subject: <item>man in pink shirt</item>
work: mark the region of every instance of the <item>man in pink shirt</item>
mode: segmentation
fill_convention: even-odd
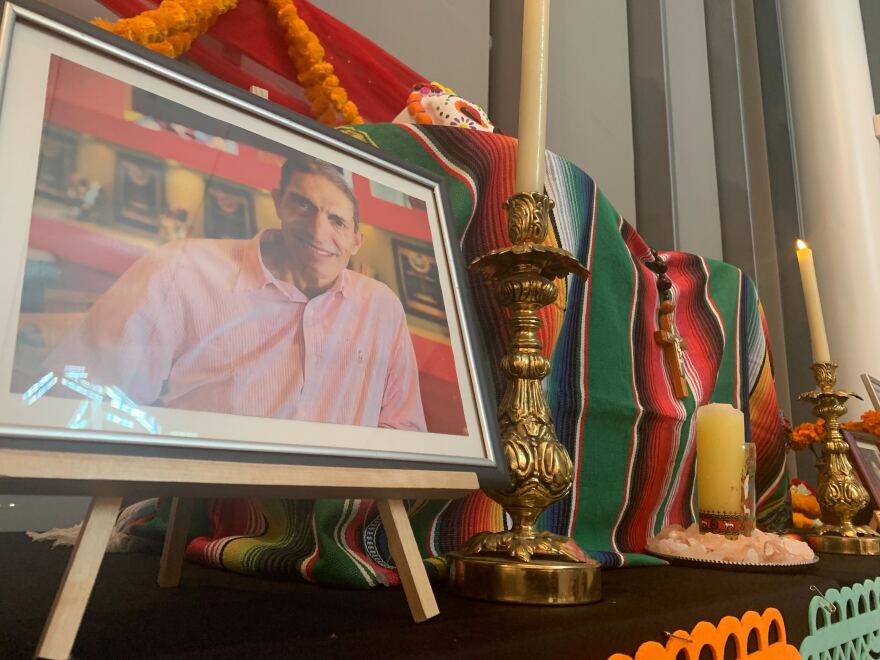
[[[90,310],[84,321],[63,340],[50,359],[51,366],[81,364],[94,382],[121,387],[137,404],[242,415],[419,430],[426,429],[419,388],[418,369],[402,305],[388,286],[346,268],[363,243],[357,201],[337,167],[298,153],[283,165],[279,189],[272,192],[282,229],[268,229],[249,240],[186,239],[167,244],[137,261]]]

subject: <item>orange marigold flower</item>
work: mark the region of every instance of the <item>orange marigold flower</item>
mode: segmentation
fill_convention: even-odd
[[[348,101],[348,97],[347,93],[344,88],[338,86],[334,89],[329,91],[329,95],[334,104],[345,106]]]
[[[874,410],[869,410],[864,412],[861,418],[862,424],[866,431],[875,435],[880,436],[880,411]]]
[[[172,58],[176,57],[175,50],[171,43],[168,41],[161,41],[163,42],[151,43],[146,45],[147,48],[162,55]]]
[[[300,40],[305,38],[309,33],[306,23],[298,17],[291,21],[289,28],[290,31],[295,40]]]
[[[321,95],[316,97],[311,103],[311,108],[314,114],[320,119],[320,116],[326,116],[326,113],[331,112],[335,112],[335,109],[327,98]]]
[[[789,447],[793,450],[797,451],[805,449],[814,443],[823,439],[825,435],[824,420],[820,419],[815,423],[802,423],[793,429],[789,441]]]
[[[285,6],[281,6],[279,10],[277,8],[278,14],[277,20],[283,27],[287,28],[290,22],[298,18],[297,10],[291,5],[287,5]],[[283,3],[272,2],[273,7]]]
[[[344,104],[342,112],[343,114],[343,121],[348,124],[362,124],[364,121],[362,117],[358,114],[358,110],[356,106],[353,102],[349,101]]]
[[[329,107],[326,111],[318,116],[318,120],[327,125],[332,125],[336,123],[337,118],[335,108]]]

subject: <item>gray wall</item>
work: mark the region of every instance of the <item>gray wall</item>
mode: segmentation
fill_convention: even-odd
[[[808,367],[812,362],[809,336],[800,278],[793,245],[802,233],[799,226],[798,204],[792,154],[790,130],[776,2],[772,0],[755,0],[754,9],[765,122],[768,160],[771,189],[781,308],[783,319],[787,364],[775,364],[777,372],[785,370],[787,374],[791,400],[789,411],[794,423],[812,420],[809,406],[796,400],[797,394],[815,389],[815,382]],[[815,484],[816,470],[810,452],[798,452],[797,456],[797,472],[800,477]]]
[[[776,244],[776,230],[773,206],[755,16],[752,0],[735,0],[731,2],[705,2],[705,15],[719,207],[724,260],[741,268],[757,285],[767,320],[776,371],[776,383],[780,407],[789,414],[791,405],[787,369],[787,352]]]
[[[626,5],[618,0],[553,0],[551,7],[547,148],[567,158],[588,172],[620,213],[632,223],[636,223],[634,168],[630,96],[628,84],[629,70]],[[490,115],[498,127],[508,134],[516,136],[518,118],[522,9],[520,0],[493,0],[491,19],[492,45],[490,84]]]
[[[676,249],[718,259],[723,258],[711,106],[704,9],[702,0],[666,0],[663,4],[664,14],[668,94],[667,98],[670,130],[673,196]]]
[[[636,211],[639,230],[650,245],[661,250],[680,250],[720,259],[723,253],[709,74],[709,65],[703,0],[628,0],[629,50],[635,166]]]

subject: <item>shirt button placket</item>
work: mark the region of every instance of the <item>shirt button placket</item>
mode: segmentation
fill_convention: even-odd
[[[322,354],[321,329],[320,323],[316,321],[320,316],[320,310],[316,309],[318,301],[311,299],[306,305],[303,315],[303,327],[304,349],[303,397],[300,401],[307,407],[313,398],[316,387],[320,393],[322,376],[320,372],[320,366]]]

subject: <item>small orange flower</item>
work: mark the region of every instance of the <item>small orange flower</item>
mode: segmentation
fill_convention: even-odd
[[[822,440],[825,436],[824,420],[818,419],[816,423],[804,422],[793,429],[789,441],[789,448],[793,450],[798,451],[808,448],[814,443]]]

